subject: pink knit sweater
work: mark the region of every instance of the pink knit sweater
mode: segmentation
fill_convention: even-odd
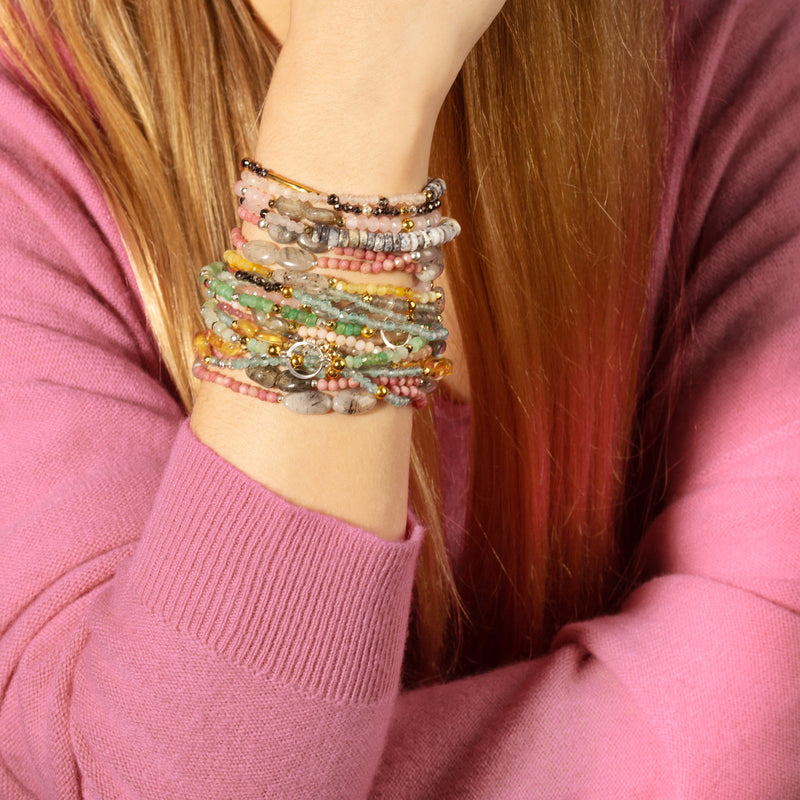
[[[158,357],[116,226],[94,182],[54,123],[9,79],[0,80],[0,342],[0,443],[0,797],[196,799],[297,798],[780,798],[800,797],[800,9],[795,0],[687,0],[678,10],[676,128],[655,258],[651,334],[671,271],[688,269],[687,297],[693,321],[681,363],[685,386],[668,440],[671,468],[666,509],[643,535],[642,552],[653,577],[631,596],[621,613],[563,629],[549,656],[457,682],[401,694],[398,689],[414,569],[423,531],[414,528],[406,542],[387,543],[342,522],[291,505],[254,483],[197,441],[160,374]],[[453,418],[443,436],[459,435]]]

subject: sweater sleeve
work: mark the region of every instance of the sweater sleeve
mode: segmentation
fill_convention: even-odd
[[[396,699],[420,531],[410,523],[407,541],[391,544],[340,521],[290,505],[243,475],[196,440],[160,373],[158,357],[114,222],[93,180],[51,119],[8,78],[0,79],[0,329],[3,342],[0,376],[0,486],[0,795],[4,798],[146,798],[365,797],[381,754],[392,703]]]
[[[667,442],[670,465],[667,506],[646,532],[640,549],[650,578],[633,593],[620,613],[572,625],[560,632],[549,656],[469,679],[404,695],[396,709],[375,798],[504,798],[719,798],[723,800],[800,797],[800,320],[800,15],[796,2],[678,2],[678,94],[672,162],[665,202],[673,269],[688,270],[685,289],[692,320],[682,359],[682,388]]]

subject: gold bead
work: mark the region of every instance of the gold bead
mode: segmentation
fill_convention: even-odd
[[[339,377],[339,371],[333,368],[334,367],[330,367],[326,369],[326,377],[330,379],[335,379]]]
[[[371,304],[373,301],[373,295],[368,292],[364,292],[362,295],[362,298],[366,303]]]
[[[287,285],[283,285],[280,290],[282,296],[287,299],[293,297],[293,287]]]
[[[330,277],[329,276],[328,281],[329,288],[334,289],[336,289],[339,282],[339,279],[338,279],[334,277]]]
[[[361,336],[365,338],[371,338],[375,335],[375,330],[369,327],[365,326],[361,330]]]
[[[336,217],[335,222],[336,226],[340,228],[344,226],[345,225],[345,221],[343,217]]]
[[[410,208],[404,206],[400,208],[400,211],[401,215],[406,215],[410,214]]]
[[[281,349],[278,344],[269,344],[267,350],[268,355],[272,357],[277,357],[280,355]]]
[[[325,323],[325,327],[329,330],[334,331],[336,327],[337,323],[336,320],[327,320]]]
[[[415,225],[414,220],[410,218],[405,218],[402,223],[402,230],[405,232],[410,232],[414,230]]]
[[[430,376],[431,372],[431,370],[429,366],[426,365],[422,367],[422,373],[424,377]]]
[[[332,367],[337,371],[343,370],[346,366],[346,362],[341,356],[333,357],[332,363]]]
[[[408,306],[409,312],[413,312],[415,310],[417,303],[413,300],[408,299],[410,300],[406,301],[408,302]]]
[[[296,354],[290,357],[290,363],[293,368],[298,369],[302,367],[304,362],[303,356],[300,354]]]
[[[375,392],[375,396],[377,399],[381,399],[385,398],[388,393],[388,390],[386,386],[379,386]]]

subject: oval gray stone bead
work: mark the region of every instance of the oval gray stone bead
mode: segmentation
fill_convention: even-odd
[[[282,226],[274,224],[267,224],[267,231],[270,237],[276,242],[280,244],[288,244],[294,241],[297,236],[296,232],[288,230]]]
[[[440,313],[444,310],[445,306],[445,289],[441,286],[434,286],[433,291],[438,293],[440,296],[434,300],[434,306],[436,310]]]
[[[291,286],[296,287],[308,292],[315,293],[323,290],[329,287],[328,279],[323,275],[313,272],[296,272],[288,275],[286,282]]]
[[[328,246],[327,241],[314,240],[313,236],[303,232],[297,237],[297,244],[305,250],[312,253],[320,253],[325,252],[329,249]]]
[[[246,368],[245,372],[250,379],[264,388],[273,388],[275,384],[278,373],[276,368],[268,366],[251,366]]]
[[[330,209],[309,206],[306,210],[305,217],[308,221],[315,223],[328,224],[334,224],[336,220],[336,213]]]
[[[296,221],[304,218],[309,208],[308,204],[295,198],[285,197],[281,196],[276,199],[275,204],[275,208],[277,212]]]
[[[444,269],[443,261],[439,260],[425,263],[416,275],[417,279],[422,282],[430,282],[437,279],[442,273]]]
[[[265,330],[277,333],[288,333],[291,329],[291,325],[287,320],[280,317],[269,317],[267,314],[267,318],[264,323],[260,323]]]
[[[332,403],[333,410],[338,413],[349,415],[361,414],[371,410],[376,405],[377,401],[376,397],[363,389],[347,389],[336,392],[333,396]]]
[[[277,254],[276,260],[278,264],[288,270],[297,272],[298,271],[303,272],[312,269],[317,263],[313,255],[296,247],[282,247]]]
[[[262,240],[254,240],[246,243],[243,248],[243,253],[245,258],[254,263],[266,266],[275,263],[275,259],[277,252],[277,248],[273,243]]]
[[[441,248],[431,247],[426,247],[419,251],[419,261],[422,263],[427,263],[438,259],[441,255]]]
[[[309,415],[324,414],[330,412],[332,405],[332,400],[330,396],[321,392],[314,390],[284,395],[283,403],[287,408],[296,413]]]
[[[300,379],[287,370],[278,374],[275,386],[281,391],[289,393],[304,392],[311,390],[311,381]]]
[[[261,309],[251,309],[251,312],[254,322],[261,327],[264,327],[270,317],[269,313]]]

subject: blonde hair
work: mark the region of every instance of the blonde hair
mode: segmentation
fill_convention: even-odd
[[[436,448],[429,445],[432,413],[418,414],[412,467],[412,501],[430,531],[418,574],[410,664],[411,681],[484,668],[542,652],[560,624],[607,609],[626,555],[617,551],[616,536],[629,461],[651,247],[658,203],[666,86],[662,3],[633,0],[511,0],[466,62],[443,110],[434,144],[432,172],[448,177],[450,211],[467,230],[451,253],[451,291],[469,362],[472,403],[472,465],[463,575],[452,577],[444,544]],[[173,0],[169,15],[158,2],[110,3],[82,0],[4,0],[3,45],[10,58],[64,129],[102,186],[121,231],[164,363],[187,412],[192,405],[191,336],[199,324],[196,270],[225,248],[235,207],[230,191],[239,157],[252,151],[259,109],[278,49],[244,0]]]

